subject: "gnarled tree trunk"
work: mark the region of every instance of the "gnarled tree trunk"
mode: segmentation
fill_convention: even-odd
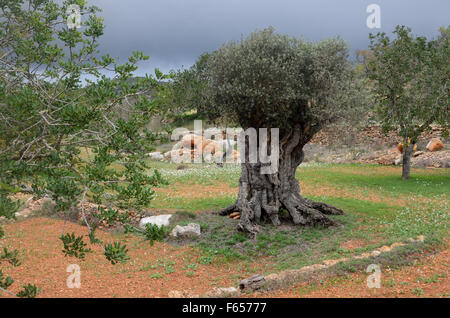
[[[341,210],[323,203],[312,201],[300,195],[300,187],[295,177],[296,168],[302,163],[304,157],[303,146],[312,138],[312,134],[307,134],[298,126],[294,131],[280,141],[280,152],[278,172],[271,174],[261,174],[262,163],[248,163],[246,159],[242,164],[242,172],[239,183],[238,197],[236,203],[220,212],[221,215],[227,215],[238,210],[241,214],[238,230],[246,232],[253,237],[258,233],[258,225],[264,218],[268,218],[275,225],[280,225],[280,209],[283,208],[288,211],[290,218],[294,224],[303,225],[309,225],[327,227],[336,224],[326,215],[340,215],[345,213]]]

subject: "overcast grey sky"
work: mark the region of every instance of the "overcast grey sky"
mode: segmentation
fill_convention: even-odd
[[[238,40],[256,29],[261,29],[272,25],[278,32],[315,41],[339,35],[349,42],[352,54],[358,49],[366,48],[368,44],[368,33],[381,31],[390,33],[398,23],[411,27],[415,34],[435,37],[440,26],[450,25],[450,0],[262,0],[89,0],[88,2],[102,8],[106,26],[105,34],[101,40],[101,53],[108,52],[114,57],[126,58],[134,50],[142,50],[150,56],[150,62],[141,65],[142,69],[139,73],[152,73],[154,68],[158,67],[165,72],[173,68],[190,67],[201,53],[214,50],[227,41]],[[367,17],[371,14],[366,13],[367,5],[374,3],[381,7],[381,29],[369,29],[366,24]]]

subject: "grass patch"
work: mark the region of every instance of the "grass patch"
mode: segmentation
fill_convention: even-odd
[[[361,194],[361,198],[329,196],[308,196],[308,198],[337,206],[347,213],[342,216],[330,216],[343,226],[325,229],[293,226],[287,223],[278,228],[268,224],[261,225],[261,231],[256,240],[248,240],[246,236],[236,231],[236,225],[238,221],[207,213],[188,214],[195,211],[217,211],[235,202],[236,197],[225,193],[212,197],[195,196],[195,197],[158,194],[153,203],[154,208],[177,209],[180,216],[173,225],[185,225],[192,222],[201,223],[202,237],[187,241],[165,240],[174,244],[189,244],[198,247],[202,253],[198,263],[205,264],[218,264],[237,261],[256,262],[261,257],[265,257],[273,263],[271,270],[276,271],[299,268],[326,260],[347,257],[373,250],[379,247],[422,235],[438,243],[449,233],[448,196],[450,192],[449,174],[447,170],[413,169],[411,180],[401,180],[400,168],[355,164],[342,165],[322,164],[305,164],[297,170],[297,177],[303,184],[318,187],[325,183],[328,187],[344,188]],[[240,174],[240,167],[235,165],[225,165],[224,169],[213,165],[201,165],[187,164],[185,169],[177,171],[175,164],[155,163],[162,174],[172,184],[195,185],[224,184],[224,186],[237,187]],[[358,240],[360,246],[352,250],[343,248],[342,244],[351,240]],[[412,205],[404,206],[394,199],[400,197],[410,199]],[[415,198],[439,199],[433,201],[416,203]],[[371,200],[374,194],[385,199],[381,202]]]
[[[151,207],[158,209],[172,209],[185,212],[202,211],[220,210],[222,208],[233,203],[237,199],[233,196],[229,196],[212,198],[197,198],[175,197],[169,195],[165,195],[158,194],[157,200],[153,201]]]
[[[412,169],[410,180],[401,180],[401,168],[386,167],[375,165],[351,164],[344,165],[304,166],[297,170],[297,179],[316,185],[320,185],[324,181],[337,187],[343,187],[348,189],[357,188],[380,191],[394,197],[401,195],[419,195],[425,197],[430,197],[450,194],[450,184],[448,181],[450,174],[446,169],[433,170],[427,169]]]

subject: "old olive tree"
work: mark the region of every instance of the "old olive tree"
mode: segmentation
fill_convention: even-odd
[[[223,216],[236,210],[242,212],[238,229],[254,236],[258,231],[258,223],[264,220],[269,220],[275,225],[281,225],[281,218],[288,218],[296,224],[303,225],[315,225],[327,227],[336,223],[327,216],[343,214],[341,209],[307,199],[300,194],[299,183],[295,176],[296,170],[304,158],[303,148],[320,129],[344,117],[367,104],[365,91],[367,86],[365,80],[357,76],[354,68],[348,57],[348,48],[342,39],[331,39],[313,43],[283,35],[279,35],[271,28],[254,33],[238,42],[229,42],[210,54],[202,56],[200,66],[193,67],[197,74],[197,80],[202,83],[202,97],[197,109],[211,119],[226,117],[245,129],[268,128],[267,138],[258,137],[259,148],[267,146],[268,152],[275,151],[279,153],[278,170],[266,175],[262,170],[266,164],[258,159],[255,163],[248,159],[250,142],[246,137],[242,143],[245,154],[242,158],[242,172],[239,183],[239,193],[236,203],[222,211]],[[279,146],[275,149],[271,148],[272,128],[278,128]]]

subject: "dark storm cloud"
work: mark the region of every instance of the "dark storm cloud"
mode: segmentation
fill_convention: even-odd
[[[240,39],[241,35],[246,35],[256,29],[260,29],[273,25],[278,32],[315,41],[339,35],[350,43],[351,51],[366,48],[368,44],[368,33],[382,31],[390,33],[397,24],[409,25],[416,34],[432,37],[436,36],[438,27],[450,24],[450,1],[446,0],[339,0],[316,0],[312,1],[292,0],[90,0],[89,3],[100,7],[107,27],[101,42],[101,52],[108,52],[115,57],[125,58],[134,50],[142,50],[151,57],[151,61],[142,67],[145,72],[152,72],[153,67],[159,67],[164,71],[174,68],[189,67],[201,53],[214,50],[227,41]],[[381,6],[381,29],[369,29],[366,25],[367,14],[366,9],[371,2]]]

